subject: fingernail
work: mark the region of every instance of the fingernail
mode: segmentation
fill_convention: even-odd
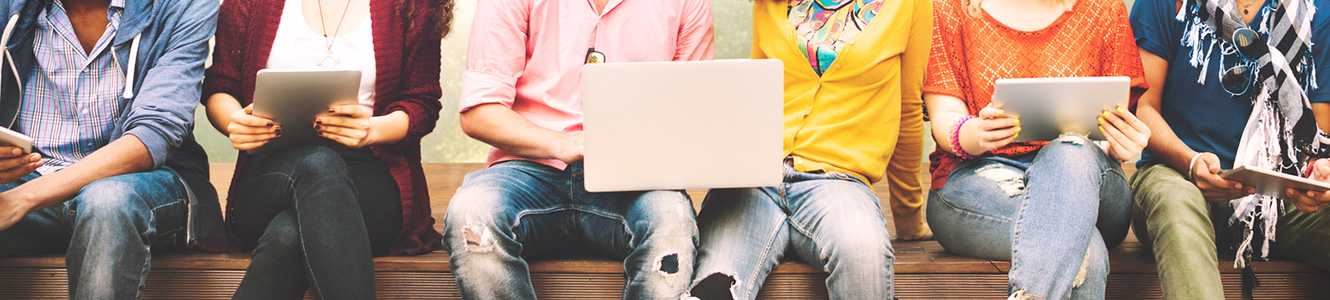
[[[12,155],[16,155],[21,154],[21,150],[17,148],[15,148],[11,150]]]
[[[281,136],[283,132],[280,128],[275,131],[276,136]]]
[[[1023,129],[1022,128],[1018,126],[1013,129],[1017,132],[1019,132]]]
[[[1097,117],[1097,121],[1100,123],[1105,123],[1105,119],[1104,121],[1103,117]]]
[[[1098,126],[1098,129],[1101,131],[1105,131],[1104,127],[1102,126]],[[1102,118],[1101,121],[1102,123]]]
[[[997,110],[997,114],[999,115],[1003,115],[1004,114],[1004,110]]]
[[[315,125],[313,128],[316,130],[320,130],[321,126],[322,125]]]
[[[322,124],[322,120],[320,119],[316,119],[315,124]]]
[[[1122,114],[1126,114],[1127,112],[1123,107],[1119,106],[1117,108],[1117,112],[1121,113]]]
[[[335,109],[333,108],[329,108],[328,111],[330,113],[334,113],[335,111]]]
[[[1104,111],[1106,112],[1103,112],[1103,116],[1106,117],[1110,116],[1109,112],[1108,111]]]
[[[270,121],[269,121],[266,126],[269,127],[271,127],[275,125],[275,123]]]
[[[1013,119],[1013,125],[1019,126],[1020,124],[1020,123],[1019,119]]]

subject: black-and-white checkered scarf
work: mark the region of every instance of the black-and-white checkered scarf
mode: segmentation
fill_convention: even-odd
[[[1270,0],[1263,7],[1265,17],[1251,28],[1266,37],[1255,42],[1265,41],[1256,64],[1253,101],[1253,109],[1243,133],[1233,166],[1274,170],[1297,175],[1312,159],[1325,153],[1306,92],[1316,86],[1315,73],[1310,55],[1312,22],[1316,9],[1311,0]],[[1231,40],[1233,31],[1246,26],[1234,0],[1185,0],[1176,17],[1188,25],[1181,43],[1192,50],[1191,64],[1201,70],[1199,83],[1205,84],[1206,77],[1213,76],[1217,80],[1224,72],[1222,65],[1208,71],[1209,55],[1219,48],[1222,55],[1233,52],[1236,47]],[[1229,223],[1241,230],[1234,267],[1249,271],[1248,262],[1254,257],[1267,258],[1270,242],[1274,240],[1277,220],[1284,210],[1283,203],[1273,196],[1253,195],[1231,201],[1235,211]]]

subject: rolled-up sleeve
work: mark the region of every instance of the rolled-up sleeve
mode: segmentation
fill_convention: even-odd
[[[517,94],[516,83],[523,73],[525,66],[530,0],[486,0],[478,2],[469,42],[467,67],[462,79],[462,94],[459,101],[459,111],[464,112],[474,107],[485,104],[501,104],[511,108]]]
[[[680,28],[674,60],[679,61],[713,60],[714,56],[714,31],[709,0],[690,0],[685,2],[682,21]]]
[[[154,168],[159,168],[164,164],[170,151],[180,146],[192,127],[194,119],[194,110],[198,105],[201,93],[201,83],[204,76],[204,66],[208,53],[208,43],[216,29],[218,3],[210,1],[193,1],[186,10],[186,14],[178,17],[171,33],[162,33],[153,43],[159,43],[164,39],[167,44],[165,52],[152,63],[141,78],[141,83],[130,107],[130,111],[124,124],[125,134],[137,137],[146,147],[150,153]],[[152,47],[146,39],[142,47]]]

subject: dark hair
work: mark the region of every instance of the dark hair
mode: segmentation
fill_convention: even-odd
[[[416,32],[418,30],[427,30],[437,32],[441,38],[447,36],[450,32],[454,14],[455,0],[399,0],[400,13],[403,18],[406,18],[403,23],[407,24],[406,33]],[[420,16],[436,17],[439,22],[434,24],[435,28],[413,28],[414,23],[409,19]]]

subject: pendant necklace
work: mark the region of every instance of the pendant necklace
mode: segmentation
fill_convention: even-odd
[[[1243,14],[1245,15],[1249,15],[1250,13],[1250,9],[1251,5],[1255,3],[1258,0],[1249,0],[1243,7]]]
[[[344,19],[348,13],[351,0],[347,0],[347,4],[339,18],[338,23],[331,38],[328,35],[324,18],[323,7],[320,0],[316,3],[319,5],[319,11],[320,23],[326,47],[325,56],[317,61],[316,65],[320,67],[331,69],[338,67],[341,63],[340,58],[333,55],[332,47],[337,37]]]

